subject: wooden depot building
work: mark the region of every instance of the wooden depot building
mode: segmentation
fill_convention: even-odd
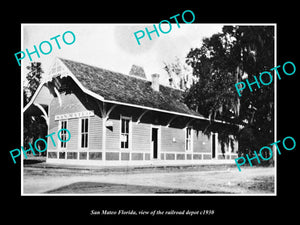
[[[234,130],[236,126],[220,121],[214,121],[212,130],[208,135],[204,134],[204,130],[211,121],[198,113],[188,108],[182,101],[183,91],[159,84],[159,74],[153,74],[151,82],[142,75],[127,75],[69,60],[56,58],[51,67],[47,78],[39,87],[29,103],[25,107],[23,112],[32,115],[42,114],[48,126],[48,135],[66,127],[71,133],[71,140],[65,143],[59,141],[57,136],[53,135],[56,147],[48,136],[47,163],[63,163],[95,165],[127,165],[176,164],[192,164],[221,162],[230,162],[235,163],[233,159],[237,157],[237,142],[234,142],[234,147],[225,145],[222,152],[218,136],[219,131],[229,126]]]

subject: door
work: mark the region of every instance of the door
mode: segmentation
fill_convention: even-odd
[[[153,159],[157,159],[158,157],[158,128],[152,128],[152,146],[153,152],[152,156],[153,154]]]
[[[212,133],[212,158],[214,159],[216,155],[216,146],[217,148],[216,144],[217,146],[216,137],[217,139],[216,133]]]

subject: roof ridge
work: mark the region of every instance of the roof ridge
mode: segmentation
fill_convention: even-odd
[[[135,78],[147,81],[149,81],[149,80],[144,78],[133,75],[126,74],[121,72],[114,71],[110,69],[108,69],[101,67],[97,66],[84,63],[73,60],[61,58],[62,57],[58,57],[59,59],[69,61],[76,63],[82,64],[90,67],[94,67],[98,69],[106,70],[106,71],[119,74]]]
[[[152,89],[150,83],[151,81],[128,75],[118,72],[114,72],[110,70],[101,68],[97,66],[94,66],[68,59],[59,58],[63,64],[67,67],[81,85],[87,90],[103,98],[106,102],[110,102],[123,104],[127,104],[139,107],[147,107],[159,110],[167,111],[171,113],[182,113],[187,115],[204,117],[200,113],[190,109],[182,100],[184,90],[174,89],[173,87],[161,85],[161,89],[157,92]]]
[[[133,75],[131,75],[119,72],[104,68],[97,66],[92,65],[80,62],[73,60],[63,58],[59,57],[58,58],[63,61],[65,61],[63,60],[86,65],[84,66],[94,67],[98,69],[100,69],[110,72],[122,75],[132,77],[130,78],[134,78],[148,82],[151,82],[151,80]],[[184,92],[184,90],[172,87],[173,86],[166,85],[159,83],[159,85],[165,87],[165,88],[169,88],[176,91]]]

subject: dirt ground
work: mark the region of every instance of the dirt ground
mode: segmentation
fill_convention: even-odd
[[[23,178],[23,194],[41,194],[45,195],[50,194],[113,194],[242,194],[246,195],[251,194],[261,194],[265,195],[274,194],[275,183],[274,185],[275,170],[274,167],[244,167],[240,173],[235,166],[229,165],[184,167],[180,166],[160,168],[111,168],[107,169],[75,167],[75,168],[56,166],[52,166],[42,163],[34,164],[24,165]]]

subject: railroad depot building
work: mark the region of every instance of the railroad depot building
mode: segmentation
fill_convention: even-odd
[[[25,107],[23,112],[32,115],[42,114],[48,126],[48,134],[56,133],[63,128],[67,128],[71,134],[70,142],[59,142],[57,135],[53,135],[56,147],[48,136],[47,163],[60,163],[96,165],[138,165],[165,164],[189,164],[208,162],[233,161],[237,156],[238,145],[235,141],[233,146],[225,146],[222,153],[218,135],[220,130],[230,127],[233,132],[238,128],[234,125],[218,121],[213,122],[187,107],[182,101],[183,91],[159,84],[159,74],[153,74],[151,82],[143,75],[127,75],[64,59],[56,58],[52,65],[45,81],[39,87],[29,103]],[[212,128],[209,134],[204,134],[208,124]],[[60,135],[67,135],[62,131]]]

